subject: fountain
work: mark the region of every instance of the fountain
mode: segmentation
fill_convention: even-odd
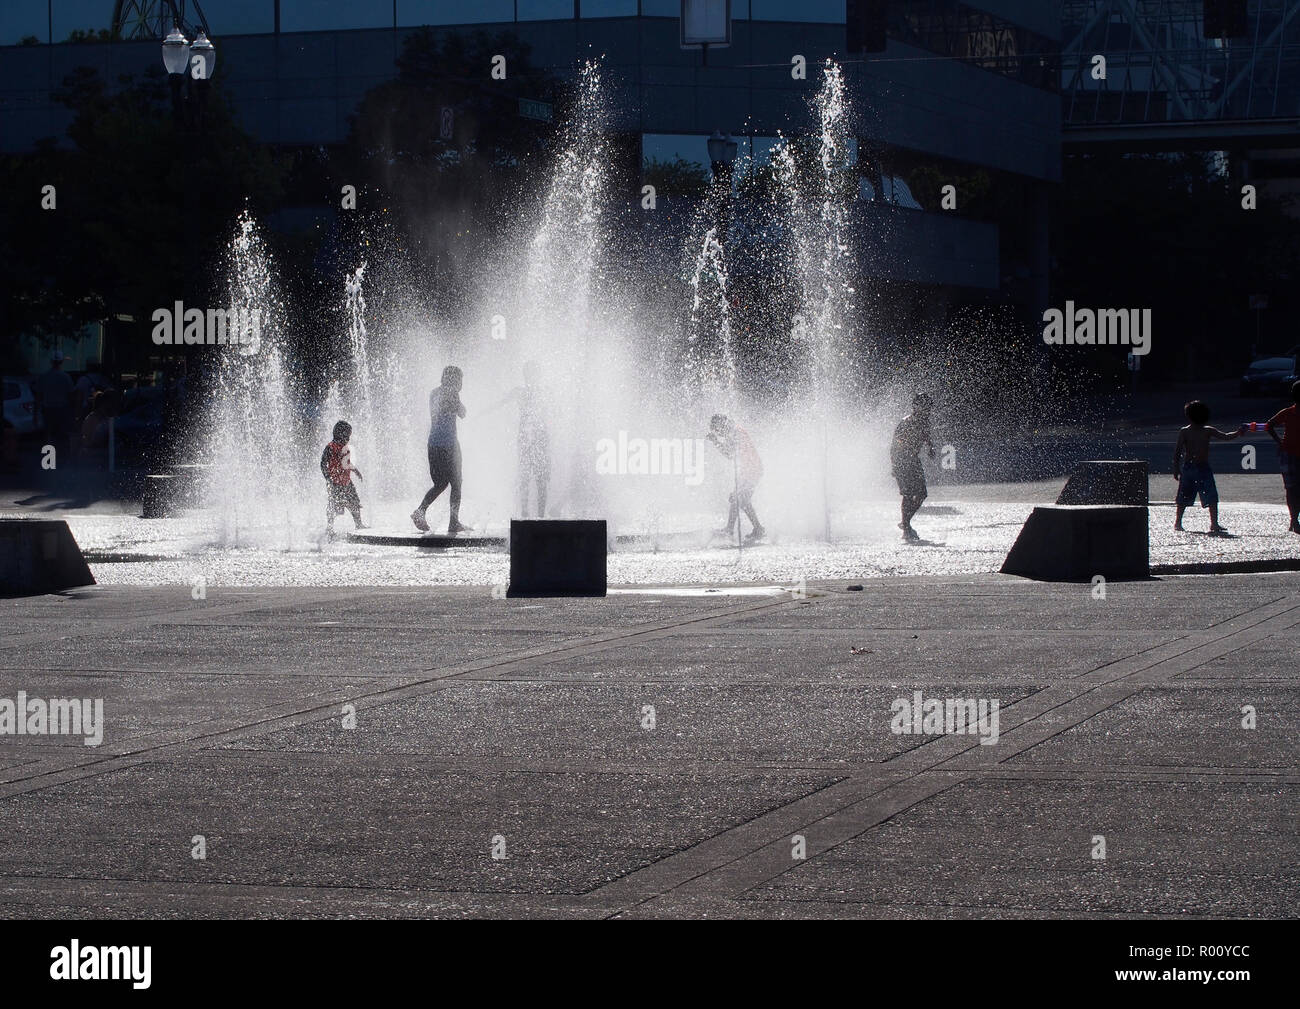
[[[540,378],[529,402],[544,415],[550,438],[550,516],[608,519],[612,532],[651,538],[704,531],[715,524],[734,480],[732,465],[702,441],[711,413],[728,413],[750,429],[768,472],[757,499],[766,524],[789,535],[829,536],[831,501],[851,493],[849,474],[860,472],[861,419],[848,420],[852,387],[845,379],[854,292],[847,214],[854,195],[845,85],[839,67],[829,62],[813,105],[819,132],[805,143],[816,163],[799,165],[793,143],[780,144],[772,155],[780,255],[761,267],[784,276],[798,303],[788,330],[747,331],[748,346],[738,343],[727,256],[738,256],[725,227],[702,212],[690,234],[682,287],[659,294],[691,308],[680,339],[657,329],[637,307],[645,300],[610,268],[613,210],[621,196],[612,191],[606,107],[598,64],[588,62],[577,75],[575,113],[561,131],[550,180],[539,206],[518,208],[520,240],[483,267],[476,302],[460,326],[441,329],[411,313],[387,313],[380,331],[368,321],[365,289],[377,246],[344,279],[347,354],[316,413],[284,347],[285,323],[266,250],[248,213],[241,216],[231,248],[228,276],[233,303],[263,310],[262,348],[254,358],[225,348],[211,407],[208,454],[221,476],[211,488],[222,546],[272,545],[285,550],[318,548],[325,498],[316,461],[336,419],[353,424],[354,460],[366,475],[359,488],[369,523],[412,533],[407,515],[428,483],[424,451],[428,394],[449,362],[464,368],[467,417],[459,424],[466,479],[462,517],[476,528],[500,534],[517,510],[516,432],[523,364],[535,361]],[[779,397],[771,395],[772,377],[749,373],[756,349],[784,353],[787,344],[800,368]]]

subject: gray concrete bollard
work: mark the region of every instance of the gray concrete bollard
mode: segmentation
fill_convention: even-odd
[[[1057,505],[1123,505],[1144,506],[1148,505],[1148,466],[1144,460],[1091,460],[1079,463],[1067,481],[1056,501]]]
[[[142,517],[147,519],[166,517],[173,504],[176,487],[176,479],[169,474],[149,474],[144,479],[142,494]]]
[[[1135,506],[1071,506],[1051,505],[1035,507],[1023,526],[1002,567],[1000,572],[1048,581],[1090,581],[1096,575],[1109,579],[1133,579],[1150,577],[1148,508]]]
[[[61,520],[16,518],[0,520],[0,596],[7,597],[58,592],[70,588],[95,584],[95,580],[66,522]]]

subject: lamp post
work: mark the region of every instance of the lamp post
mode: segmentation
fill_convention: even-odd
[[[714,178],[718,181],[726,181],[729,187],[731,178],[732,168],[738,149],[738,144],[729,134],[723,135],[720,130],[715,130],[707,142],[708,153]]]
[[[162,42],[162,59],[169,77],[174,109],[178,124],[200,130],[207,99],[208,84],[216,65],[216,48],[207,36],[205,29],[199,29],[193,42],[187,39],[178,22]]]
[[[738,144],[729,134],[725,135],[719,130],[715,130],[707,142],[707,146],[713,180],[713,197],[715,205],[715,217],[718,228],[718,243],[725,253],[730,229],[730,207],[732,187],[733,164],[737,154]]]
[[[186,36],[187,29],[176,3],[166,0],[173,17],[173,27],[161,42],[162,60],[169,79],[176,129],[180,139],[180,151],[176,152],[185,162],[183,189],[183,220],[190,226],[197,218],[196,168],[204,146],[201,142],[210,79],[216,65],[216,49],[208,37],[206,20],[196,1],[194,11],[202,24],[188,27],[192,42]],[[188,242],[182,259],[181,292],[184,302],[193,305],[198,291],[199,260],[202,253],[200,243]]]

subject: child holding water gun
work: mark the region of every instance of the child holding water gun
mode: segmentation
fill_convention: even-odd
[[[1234,440],[1242,434],[1246,425],[1234,432],[1224,432],[1209,426],[1210,410],[1207,404],[1197,399],[1185,404],[1185,415],[1189,423],[1180,430],[1174,454],[1173,469],[1175,478],[1179,480],[1174,528],[1183,531],[1182,520],[1185,508],[1200,495],[1202,506],[1209,510],[1211,534],[1224,534],[1228,531],[1218,522],[1218,493],[1208,456],[1210,442],[1214,440]]]

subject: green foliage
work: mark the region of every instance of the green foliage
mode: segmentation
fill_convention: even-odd
[[[943,186],[954,185],[957,195],[957,215],[986,218],[996,213],[996,206],[991,193],[992,185],[989,173],[983,170],[959,171],[932,163],[922,163],[904,171],[903,176],[913,197],[927,211],[941,211]]]
[[[368,205],[390,201],[403,208],[393,240],[427,284],[448,292],[462,286],[495,236],[516,225],[517,207],[532,204],[525,191],[543,176],[536,169],[550,146],[554,126],[519,116],[519,99],[556,101],[559,82],[531,64],[529,47],[512,33],[448,33],[425,27],[407,35],[395,78],[368,90],[352,117],[348,148],[333,166],[339,179],[371,194]],[[495,55],[506,57],[506,79],[493,81],[488,71]],[[453,129],[449,140],[442,136],[442,109],[452,109]],[[563,119],[563,110],[556,108],[555,120]]]
[[[0,258],[14,266],[0,293],[0,314],[9,320],[10,335],[25,332],[40,335],[73,332],[87,322],[120,313],[146,320],[153,310],[183,297],[204,297],[233,220],[246,202],[261,210],[280,197],[285,165],[241,131],[216,83],[212,82],[201,132],[177,124],[166,82],[159,70],[138,81],[126,77],[111,91],[96,71],[83,67],[66,77],[56,98],[73,112],[64,147],[47,140],[32,154],[0,158],[4,197],[0,201]],[[41,186],[56,187],[57,209],[41,210]]]
[[[700,197],[707,191],[711,175],[702,165],[685,160],[680,155],[671,160],[654,158],[643,159],[642,183],[654,186],[658,197]]]
[[[73,30],[65,41],[74,44],[96,44],[109,43],[117,40],[110,29],[102,28],[98,29]]]

